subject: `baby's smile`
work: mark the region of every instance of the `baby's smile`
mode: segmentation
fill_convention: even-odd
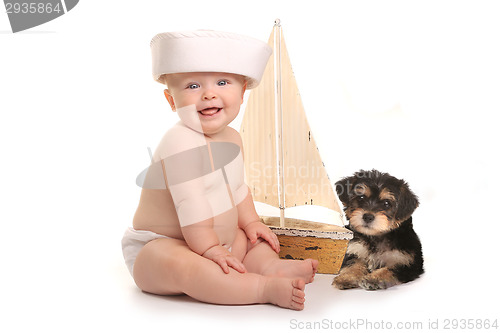
[[[222,108],[214,107],[210,107],[197,111],[200,113],[204,116],[211,117],[218,113]]]

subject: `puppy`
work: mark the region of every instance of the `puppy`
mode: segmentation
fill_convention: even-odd
[[[339,274],[334,280],[332,284],[341,289],[356,288],[360,287],[369,290],[384,289],[414,280],[424,272],[421,243],[412,226],[412,214],[419,204],[418,198],[409,188],[405,181],[375,170],[369,171],[360,170],[352,176],[342,179],[335,184],[338,195],[343,204],[349,224],[348,228],[353,231],[354,237],[350,242]]]

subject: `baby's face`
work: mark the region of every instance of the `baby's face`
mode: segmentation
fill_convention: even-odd
[[[239,112],[246,86],[245,80],[242,76],[234,74],[213,72],[215,73],[204,72],[202,73],[187,73],[169,74],[166,78],[168,87],[167,94],[167,98],[171,106],[174,111],[183,108],[187,109],[192,113],[197,112],[197,118],[190,114],[188,118],[200,121],[203,132],[207,135],[216,134],[225,128],[229,123],[235,119]],[[191,127],[184,118],[185,117],[179,113],[180,118],[187,126]]]

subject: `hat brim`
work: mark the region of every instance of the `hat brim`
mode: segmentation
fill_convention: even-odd
[[[165,33],[157,34],[151,42],[153,78],[160,83],[164,83],[163,75],[177,73],[202,72],[223,72],[241,75],[247,78],[247,88],[252,89],[258,85],[262,77],[266,64],[273,50],[265,43],[256,39],[231,33],[208,31]]]

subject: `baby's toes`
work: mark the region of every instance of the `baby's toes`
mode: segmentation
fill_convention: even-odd
[[[305,287],[305,282],[301,279],[296,279],[292,281],[292,285],[294,288],[294,294],[296,293],[300,293],[300,292],[304,295],[306,294],[304,293]]]
[[[304,291],[305,287],[305,283],[302,279],[292,280],[293,291],[292,289],[292,302],[299,304],[302,304],[302,308],[305,301],[305,293]]]

